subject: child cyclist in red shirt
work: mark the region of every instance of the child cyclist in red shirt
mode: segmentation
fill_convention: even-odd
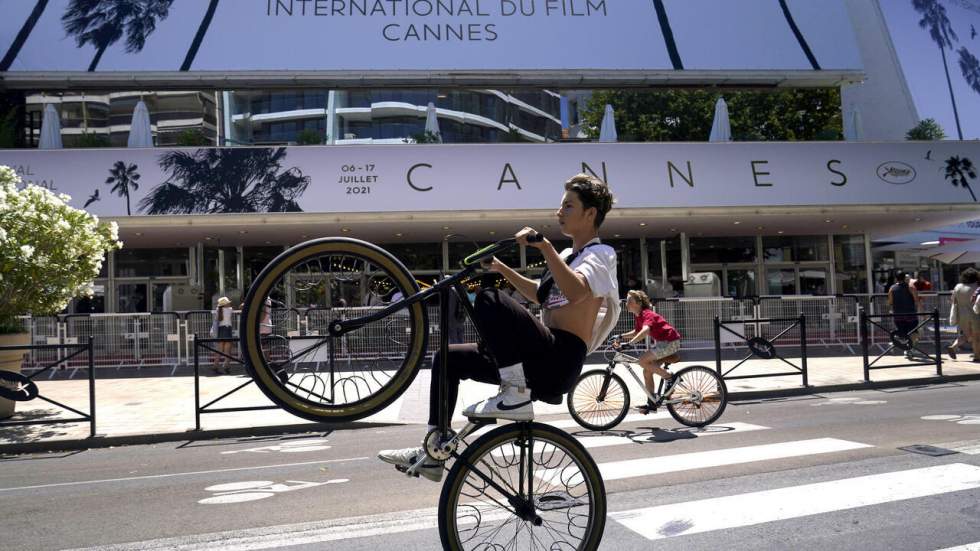
[[[653,381],[654,372],[667,381],[671,380],[673,376],[670,372],[662,368],[663,359],[680,352],[681,336],[677,330],[667,322],[664,318],[653,311],[650,299],[643,291],[633,290],[628,292],[627,309],[635,316],[635,330],[621,334],[615,339],[613,346],[618,349],[622,340],[628,345],[641,340],[648,336],[656,340],[656,345],[640,357],[639,361],[643,369],[645,385],[651,395],[657,391]],[[648,400],[647,404],[637,408],[643,413],[649,413],[653,408],[653,404]]]

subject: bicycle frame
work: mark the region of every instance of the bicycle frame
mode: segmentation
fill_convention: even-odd
[[[441,454],[459,461],[458,445],[461,441],[484,425],[497,423],[495,420],[485,420],[469,421],[459,433],[453,434],[451,430],[451,409],[448,403],[448,382],[446,364],[448,360],[449,332],[449,299],[451,293],[456,293],[457,297],[476,329],[478,336],[482,340],[481,328],[462,282],[476,273],[479,261],[516,245],[516,239],[503,240],[475,252],[465,259],[461,270],[426,289],[393,303],[379,311],[363,317],[333,321],[329,328],[330,337],[337,337],[417,303],[426,301],[438,294],[440,301],[440,338],[439,347],[441,364],[439,387],[439,415],[437,428],[426,437],[426,454],[431,455],[429,438],[434,435],[437,440],[431,443]],[[542,520],[534,513],[533,500],[533,474],[529,467],[525,478],[522,473],[516,495],[498,482],[485,474],[476,465],[468,464],[469,469],[486,483],[506,497],[509,504],[514,507],[514,513],[524,520],[539,524]],[[521,422],[521,431],[527,446],[521,453],[521,471],[530,459],[534,446],[529,422]],[[421,457],[418,462],[407,469],[407,474],[414,474],[425,463],[426,457]],[[526,483],[526,498],[517,497],[525,493]]]
[[[672,395],[677,386],[673,386],[668,390],[667,395],[660,394],[659,398],[654,396],[646,386],[644,381],[635,373],[632,364],[639,363],[639,358],[627,354],[621,351],[617,351],[612,360],[609,361],[606,369],[607,374],[611,374],[614,370],[617,364],[622,364],[633,378],[643,390],[651,403],[658,407],[664,404],[673,404],[683,402],[683,399],[668,399],[668,395]],[[600,392],[600,399],[604,399],[608,384],[609,379],[608,375]],[[660,378],[658,389],[658,393],[662,390],[664,383],[664,379]],[[662,367],[666,368],[666,364]]]

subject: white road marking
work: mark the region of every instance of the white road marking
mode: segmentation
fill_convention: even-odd
[[[245,453],[265,453],[274,452],[293,453],[329,450],[331,446],[325,444],[329,441],[324,439],[302,439],[273,445],[237,450],[230,450],[221,452],[222,455]]]
[[[657,420],[670,418],[670,413],[666,411],[663,411],[652,414],[646,415],[640,413],[628,414],[619,425],[640,422]],[[539,422],[563,429],[578,428],[584,430],[573,418],[552,421],[544,420]]]
[[[980,467],[966,464],[949,464],[939,466],[873,475],[716,498],[625,511],[609,514],[613,519],[650,540],[746,526],[941,494],[971,489],[980,487]]]
[[[6,488],[0,488],[0,492],[5,492],[46,488],[109,483],[151,479],[168,478],[209,474],[289,467],[365,460],[369,457],[355,457],[350,458],[269,465],[189,472],[152,475],[81,481],[37,485]]]
[[[392,534],[420,530],[435,530],[438,525],[437,509],[433,508],[379,514],[289,525],[221,532],[209,534],[193,535],[74,550],[72,551],[154,551],[165,550],[198,551],[216,550],[229,551],[253,551],[349,539]]]
[[[669,440],[673,439],[680,440],[687,438],[698,438],[715,435],[720,435],[770,429],[769,427],[739,422],[732,422],[708,426],[701,430],[690,428],[676,429],[659,433],[642,432],[634,433],[628,436],[613,435],[591,436],[578,436],[578,440],[588,449],[617,445],[654,443],[659,440]]]
[[[959,441],[944,443],[932,444],[933,446],[950,450],[969,455],[980,455],[980,440],[966,440],[964,441]]]
[[[937,550],[938,551],[980,551],[980,542],[971,543],[959,546],[953,547]]]
[[[754,462],[845,451],[873,447],[867,444],[831,438],[816,439],[724,449],[604,463],[598,465],[605,481],[675,472]]]
[[[294,480],[285,480],[286,484],[276,483],[269,481],[249,481],[217,485],[206,488],[205,491],[213,492],[217,495],[197,501],[201,504],[223,504],[238,503],[268,498],[281,493],[310,488],[331,484],[346,483],[350,479],[335,479],[324,482],[309,482]]]

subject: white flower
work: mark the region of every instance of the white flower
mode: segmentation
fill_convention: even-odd
[[[33,246],[29,245],[22,245],[20,248],[22,256],[26,259],[31,258],[35,250]]]
[[[7,235],[6,229],[0,228],[0,242],[4,241],[6,239]]]
[[[65,230],[69,230],[71,227],[69,223],[65,220],[63,219],[59,219],[56,223],[55,225],[60,229]]]

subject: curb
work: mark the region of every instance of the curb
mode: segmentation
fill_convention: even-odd
[[[4,444],[0,444],[0,454],[7,455],[83,450],[121,446],[154,444],[172,442],[251,437],[316,432],[326,432],[398,425],[402,423],[382,422],[366,422],[362,421],[336,424],[312,423],[208,430],[114,436],[98,436],[87,438]],[[754,391],[733,392],[729,394],[729,401],[736,402],[762,401],[790,397],[839,392],[941,384],[953,382],[980,380],[980,373],[973,374],[851,383]]]
[[[390,426],[397,423],[383,422],[351,422],[337,424],[313,423],[205,430],[196,431],[192,429],[182,432],[112,436],[97,435],[93,437],[32,442],[0,444],[0,455],[8,455],[82,450],[134,445],[142,445],[184,441],[189,442],[214,439],[241,438],[287,434],[332,432],[337,431]]]
[[[937,376],[922,378],[904,379],[836,384],[831,385],[799,387],[768,390],[735,392],[729,393],[729,400],[733,402],[774,399],[818,394],[850,391],[883,389],[910,386],[922,386],[967,381],[980,380],[980,374],[966,374],[964,375]]]

